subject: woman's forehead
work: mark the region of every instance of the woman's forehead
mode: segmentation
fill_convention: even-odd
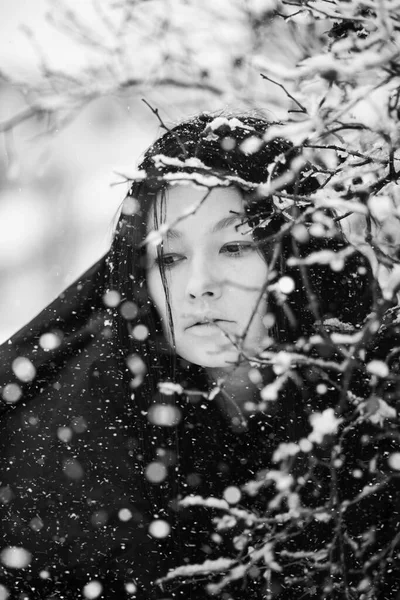
[[[223,218],[231,217],[236,214],[243,215],[244,211],[245,201],[241,191],[234,187],[217,187],[210,190],[203,188],[186,185],[170,187],[163,196],[159,195],[154,203],[157,214],[157,223],[163,223],[174,224],[174,228],[181,229],[191,228],[217,222]],[[154,205],[149,215],[148,229],[153,229],[154,221]]]

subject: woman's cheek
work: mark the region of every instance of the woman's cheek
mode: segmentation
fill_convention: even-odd
[[[165,295],[161,279],[159,272],[158,267],[154,267],[148,271],[147,278],[147,283],[150,297],[162,321],[164,321],[167,312]]]
[[[185,292],[187,280],[186,281],[183,267],[179,265],[179,266],[173,268],[167,275],[167,282],[171,308],[173,313],[181,307],[184,299]]]
[[[268,273],[267,266],[262,259],[253,257],[246,260],[241,260],[239,264],[235,265],[232,270],[229,278],[233,283],[237,282],[236,288],[237,291],[242,291],[245,293],[256,294],[262,289],[266,282]]]
[[[268,266],[262,257],[257,254],[252,256],[251,264],[247,265],[246,271],[251,279],[251,283],[252,287],[261,290],[265,285],[267,281],[268,277]]]

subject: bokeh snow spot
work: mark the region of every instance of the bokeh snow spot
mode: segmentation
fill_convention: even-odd
[[[309,235],[308,230],[306,226],[302,224],[297,224],[292,228],[291,233],[295,240],[300,243],[307,243],[309,240]]]
[[[145,325],[141,324],[137,324],[133,329],[131,334],[133,338],[139,341],[143,341],[148,337],[149,333],[148,329]]]
[[[39,574],[40,578],[44,579],[48,579],[50,578],[50,574],[49,571],[45,570],[41,570]]]
[[[24,357],[18,357],[13,361],[12,365],[12,369],[14,373],[19,380],[23,382],[29,382],[33,380],[36,374],[36,370],[33,364],[28,358]]]
[[[57,431],[57,436],[59,440],[65,443],[69,443],[71,440],[73,435],[73,431],[68,427],[59,427]]]
[[[55,349],[60,345],[62,340],[60,335],[52,332],[48,332],[41,335],[39,339],[39,344],[43,350],[48,351]]]
[[[122,206],[122,211],[121,209],[122,214],[127,216],[131,216],[135,214],[139,211],[140,206],[138,201],[135,197],[127,196],[124,200]]]
[[[0,487],[0,503],[3,504],[7,504],[13,499],[14,495],[10,486],[6,485],[7,486]]]
[[[127,582],[125,585],[125,589],[128,594],[136,594],[137,590],[137,585],[133,582]]]
[[[155,248],[161,244],[163,240],[164,234],[165,236],[168,231],[169,225],[165,223],[161,225],[160,225],[158,229],[159,230],[154,230],[149,233],[146,237],[145,241],[150,247]]]
[[[83,591],[83,596],[89,600],[93,600],[101,595],[103,588],[102,584],[98,581],[94,580],[84,586]]]
[[[0,560],[2,564],[8,568],[17,569],[23,569],[29,566],[32,559],[31,553],[24,548],[20,547],[11,546],[2,550],[0,554]]]
[[[309,234],[315,237],[319,238],[324,237],[325,233],[325,229],[322,223],[314,223],[310,226],[309,230]]]
[[[137,317],[138,312],[138,308],[136,304],[134,302],[130,301],[126,301],[121,305],[120,309],[120,313],[123,318],[127,320],[132,320]]]
[[[148,419],[152,424],[160,426],[168,427],[172,427],[178,424],[181,419],[181,412],[176,406],[157,403],[151,406],[148,412]]]
[[[279,351],[275,356],[273,360],[273,370],[276,375],[281,375],[289,370],[291,366],[292,361],[291,356],[288,352],[283,351]]]
[[[132,354],[126,358],[126,363],[130,371],[135,375],[143,375],[146,371],[146,367],[143,361],[140,357],[140,356]]]
[[[299,447],[302,452],[307,453],[311,451],[312,449],[312,443],[306,438],[301,438],[298,443]]]
[[[102,527],[107,524],[108,520],[108,515],[107,511],[103,510],[99,510],[92,514],[92,515],[90,519],[91,523],[94,527]]]
[[[118,513],[118,517],[122,522],[126,522],[130,520],[132,517],[133,516],[131,511],[127,508],[122,508],[124,509],[120,509]]]
[[[0,584],[0,600],[6,600],[9,598],[10,594],[9,590],[4,586],[5,585]]]
[[[248,377],[251,382],[255,385],[262,383],[262,376],[260,371],[256,368],[251,368],[248,373]]]
[[[392,453],[388,458],[388,463],[389,465],[392,469],[400,471],[400,452],[394,452],[396,453]]]
[[[268,313],[263,317],[262,322],[263,320],[263,325],[268,329],[272,328],[275,325],[276,319],[275,315],[271,313]]]
[[[236,146],[236,139],[230,136],[227,136],[221,140],[221,147],[223,150],[228,152],[233,150]]]
[[[83,416],[78,416],[71,420],[70,426],[75,433],[79,434],[83,433],[87,430],[88,426],[87,422]]]
[[[156,453],[157,456],[164,465],[169,466],[174,465],[176,464],[177,456],[175,451],[168,448],[168,449],[160,447],[161,448],[157,448]]]
[[[73,458],[68,458],[63,461],[63,470],[66,476],[71,479],[75,480],[80,479],[84,476],[84,471],[79,461]]]
[[[267,385],[261,390],[260,395],[261,399],[265,402],[274,401],[278,400],[280,388],[281,390],[280,380],[278,377],[275,381],[270,384]]]
[[[198,487],[201,483],[202,480],[200,475],[196,473],[191,473],[187,475],[186,479],[186,483],[191,487]]]
[[[382,361],[378,360],[371,360],[366,366],[367,371],[372,374],[383,378],[388,376],[389,374],[389,369],[387,365],[387,364]]]
[[[166,478],[167,474],[167,470],[164,464],[158,461],[154,461],[149,464],[146,468],[145,473],[146,478],[153,483],[160,483]]]
[[[161,519],[156,519],[150,523],[149,528],[149,532],[151,536],[160,539],[166,537],[170,534],[171,530],[170,524],[166,521]]]
[[[230,504],[236,504],[240,501],[242,494],[239,488],[235,486],[229,486],[224,490],[223,494],[223,498]]]
[[[115,290],[108,290],[103,296],[103,302],[106,307],[111,308],[117,307],[120,303],[121,299],[121,296],[119,292]]]
[[[19,385],[14,383],[10,383],[5,386],[2,391],[2,395],[3,399],[6,403],[12,404],[16,403],[20,399],[22,395],[22,391]]]
[[[293,279],[288,276],[284,276],[279,279],[278,284],[279,290],[283,293],[287,295],[291,293],[295,290],[295,283]]]
[[[393,200],[387,195],[374,195],[369,198],[368,203],[368,207],[372,215],[377,221],[381,222],[392,216],[394,216],[395,212],[395,208]]]
[[[43,528],[44,524],[42,520],[39,516],[36,516],[32,518],[29,524],[30,528],[34,531],[37,532],[41,530]]]
[[[250,136],[245,139],[240,145],[240,150],[243,154],[248,155],[254,154],[258,152],[263,144],[262,140],[256,136]]]

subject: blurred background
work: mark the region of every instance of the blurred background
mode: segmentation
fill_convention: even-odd
[[[61,291],[107,251],[111,238],[113,221],[127,188],[117,173],[134,168],[145,149],[161,131],[158,119],[141,100],[146,99],[168,125],[202,110],[260,110],[272,119],[279,119],[287,110],[286,96],[278,87],[262,79],[260,74],[266,64],[277,70],[295,65],[311,44],[318,44],[318,35],[311,35],[307,24],[300,28],[289,21],[271,19],[276,3],[272,0],[205,0],[201,3],[185,0],[79,0],[34,0],[0,0],[0,204],[0,342],[5,340],[33,317]]]

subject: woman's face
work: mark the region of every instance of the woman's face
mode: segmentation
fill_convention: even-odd
[[[239,353],[231,339],[235,340],[247,332],[242,347],[250,357],[259,349],[260,343],[266,332],[263,321],[266,309],[265,300],[259,302],[262,289],[267,279],[267,264],[256,248],[248,225],[240,225],[244,214],[244,202],[240,191],[235,188],[214,188],[209,196],[195,213],[175,223],[179,218],[204,197],[206,190],[187,186],[174,186],[168,190],[165,207],[165,222],[171,226],[163,242],[163,264],[165,272],[174,327],[176,353],[191,363],[212,368],[226,368],[238,360]],[[148,285],[150,295],[161,318],[166,336],[171,343],[166,300],[158,263],[156,247],[148,245]],[[148,232],[153,229],[154,213],[149,215]]]

